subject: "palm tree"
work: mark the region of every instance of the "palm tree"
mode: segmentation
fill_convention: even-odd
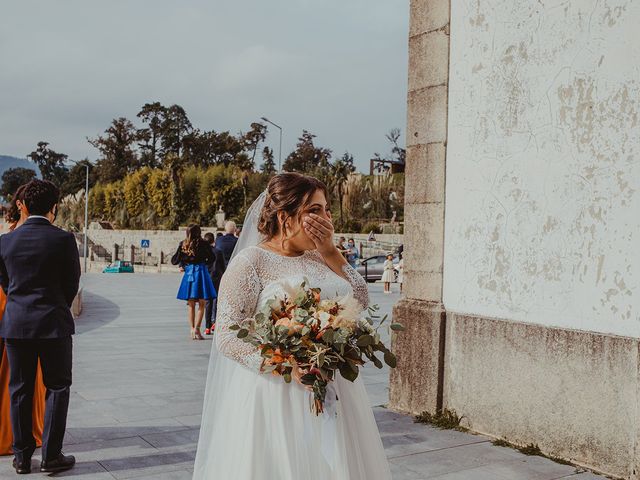
[[[353,156],[347,152],[333,164],[332,174],[334,185],[339,202],[340,216],[340,223],[344,225],[343,207],[344,191],[344,186],[351,174],[355,171],[354,160]]]

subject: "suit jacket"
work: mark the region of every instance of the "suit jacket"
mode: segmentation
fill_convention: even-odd
[[[0,337],[14,339],[47,339],[67,337],[75,333],[75,325],[70,308],[78,291],[81,271],[77,244],[73,235],[54,226],[43,218],[29,218],[24,224],[11,233],[0,236],[0,284],[7,295],[7,304],[0,327]]]
[[[232,254],[236,244],[239,239],[232,234],[225,234],[217,239],[215,244],[216,248],[222,251],[226,266],[229,262]]]
[[[216,291],[218,291],[220,286],[220,282],[223,275],[226,269],[226,266],[224,258],[223,253],[212,244],[211,247],[213,254],[212,260],[208,264],[208,269]]]

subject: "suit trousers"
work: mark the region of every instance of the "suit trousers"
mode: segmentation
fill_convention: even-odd
[[[217,310],[217,298],[213,298],[206,301],[205,318],[205,328],[210,329],[215,322]]]
[[[44,384],[46,388],[46,398],[42,453],[42,460],[47,461],[55,459],[61,454],[65,432],[72,380],[72,336],[52,339],[6,339],[6,347],[10,370],[9,384],[11,419],[14,439],[13,448],[16,458],[20,461],[30,459],[37,445],[32,434],[32,408],[38,360],[40,360]]]

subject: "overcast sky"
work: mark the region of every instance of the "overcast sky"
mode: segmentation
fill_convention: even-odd
[[[113,118],[123,116],[133,120],[143,103],[157,101],[167,105],[182,104],[194,125],[203,130],[246,130],[251,122],[265,116],[284,127],[283,159],[292,150],[303,128],[316,134],[318,144],[330,148],[339,156],[346,150],[354,154],[359,170],[368,170],[368,160],[374,152],[387,153],[386,132],[395,126],[405,130],[407,59],[408,0],[108,0],[20,0],[0,5],[0,154],[23,157],[33,150],[38,140],[48,140],[54,149],[67,154],[73,159],[96,159],[97,153],[85,140],[102,132]],[[269,141],[278,157],[278,132],[272,128]]]

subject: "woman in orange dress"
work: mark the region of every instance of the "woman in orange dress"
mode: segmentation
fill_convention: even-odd
[[[13,437],[11,428],[10,413],[9,372],[9,366],[3,339],[0,339],[0,455],[9,455],[13,453],[12,448]],[[39,447],[41,445],[44,422],[45,404],[45,389],[40,368],[38,368],[33,403],[33,434]],[[22,186],[16,191],[5,220],[11,225],[10,230],[17,228],[27,219],[26,211],[20,199]],[[0,322],[7,300],[5,292],[0,287]]]

